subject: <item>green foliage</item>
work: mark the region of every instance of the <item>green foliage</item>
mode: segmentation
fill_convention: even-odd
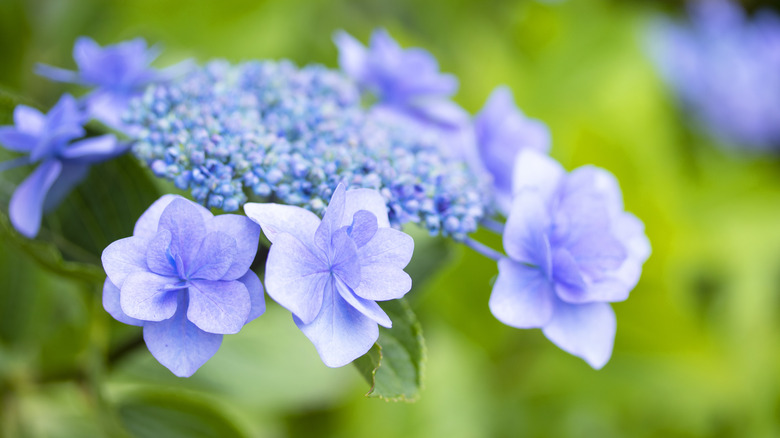
[[[423,382],[424,364],[426,351],[421,326],[406,300],[402,299],[380,303],[382,307],[393,322],[393,327],[389,329],[381,327],[378,341],[367,354],[353,362],[355,366],[371,387],[366,395],[390,401],[414,401],[418,398]]]

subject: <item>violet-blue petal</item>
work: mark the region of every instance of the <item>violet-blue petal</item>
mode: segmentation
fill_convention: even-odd
[[[245,274],[249,269],[255,258],[257,251],[261,229],[259,225],[246,217],[233,214],[219,215],[206,222],[206,227],[209,232],[217,231],[231,236],[236,241],[236,251],[231,265],[221,279],[228,280],[233,280],[238,278]]]
[[[333,252],[333,256],[330,260],[330,271],[337,276],[350,287],[354,288],[358,286],[361,278],[360,263],[357,252],[357,246],[347,233],[346,226],[335,231],[332,238]]]
[[[377,232],[378,228],[376,216],[368,211],[364,210],[359,210],[354,214],[352,223],[348,229],[349,235],[350,237],[358,248],[363,246],[371,240]]]
[[[82,81],[78,72],[73,71],[44,64],[38,62],[34,69],[35,74],[46,78],[53,81],[60,82],[82,84]]]
[[[116,286],[121,288],[128,275],[138,272],[144,272],[148,270],[147,261],[147,249],[152,237],[145,237],[134,236],[122,239],[113,242],[103,250],[101,258],[103,267],[106,272],[108,277]]]
[[[206,233],[205,221],[200,212],[201,207],[194,203],[183,198],[179,198],[173,200],[162,212],[158,226],[159,230],[168,229],[171,233],[172,238],[170,249],[171,253],[175,258],[178,254],[183,259],[185,272],[190,272],[189,268],[191,260],[198,249]]]
[[[146,271],[141,271],[129,274],[120,288],[120,304],[124,313],[131,317],[146,321],[160,321],[170,318],[175,313],[177,306],[177,298],[181,291],[175,287],[180,282],[177,278],[162,276]]]
[[[62,162],[55,160],[51,160],[43,163],[17,187],[10,201],[9,208],[9,216],[12,224],[19,232],[29,238],[35,237],[40,229],[44,201],[47,193],[54,183],[62,170]]]
[[[86,178],[89,168],[88,164],[68,162],[62,162],[62,169],[59,176],[46,195],[43,208],[44,213],[52,210],[58,206],[62,201],[71,191],[74,187]]]
[[[118,92],[108,89],[106,90],[97,90],[87,96],[85,101],[87,114],[92,118],[100,121],[108,126],[121,131],[125,131],[125,127],[122,121],[122,115],[128,108],[130,102],[135,95],[131,93]]]
[[[331,244],[331,239],[337,229],[349,224],[342,224],[342,219],[344,215],[345,205],[345,194],[346,190],[344,184],[339,184],[334,191],[332,195],[327,208],[320,224],[314,234],[314,244],[327,255],[332,251]]]
[[[102,301],[104,309],[116,320],[123,323],[136,326],[142,326],[145,322],[128,316],[122,311],[120,303],[120,289],[111,282],[110,279],[106,278],[103,289]]]
[[[25,105],[17,105],[14,110],[13,117],[15,127],[21,132],[33,135],[34,136],[40,136],[45,126],[46,118],[39,110]]]
[[[363,79],[365,72],[365,66],[366,48],[357,40],[346,32],[342,30],[336,32],[333,37],[334,42],[338,48],[338,58],[340,68],[349,76],[358,80]]]
[[[187,313],[187,317],[190,321],[201,329],[210,333],[229,334],[238,333],[245,323],[250,313],[251,306],[250,295],[244,283],[237,281],[214,281],[197,279],[190,281],[189,294],[189,307]]]
[[[312,242],[315,231],[320,224],[320,219],[312,212],[299,207],[279,204],[267,203],[248,203],[244,205],[244,211],[249,218],[260,225],[265,236],[274,244],[277,236],[281,233],[286,233],[293,236],[303,243],[308,244]]]
[[[512,204],[511,210],[506,223],[503,238],[504,249],[509,257],[516,261],[530,264],[539,267],[544,274],[549,277],[552,269],[552,257],[548,231],[550,224],[550,215],[539,192],[533,189],[526,189],[517,194]]]
[[[581,274],[579,266],[570,253],[564,249],[557,247],[553,253],[553,279],[555,283],[555,290],[558,297],[563,300],[570,303],[580,303],[594,300],[589,296],[587,286]]]
[[[249,293],[251,304],[250,312],[247,318],[246,323],[250,322],[263,314],[266,308],[264,297],[264,290],[259,278],[252,270],[248,270],[245,275],[237,280],[245,285]]]
[[[218,280],[222,279],[231,267],[235,258],[237,251],[237,242],[233,237],[225,233],[219,232],[209,232],[202,241],[200,247],[190,260],[188,268],[190,278],[194,278],[208,280]]]
[[[414,249],[414,240],[408,235],[400,231],[390,228],[379,228],[371,240],[363,246],[358,249],[358,254],[361,266],[368,266],[374,264],[385,264],[402,269],[410,262]]]
[[[585,360],[593,369],[601,369],[608,361],[612,352],[616,328],[616,320],[614,312],[608,303],[569,304],[557,299],[553,317],[543,328],[544,335],[562,349]]]
[[[29,153],[38,143],[38,137],[20,130],[13,126],[2,126],[0,129],[0,144],[6,149],[17,152],[24,152]]]
[[[93,163],[104,160],[113,156],[123,147],[118,144],[116,137],[112,135],[105,135],[97,137],[92,137],[69,144],[59,155],[64,159],[81,163]]]
[[[390,227],[386,202],[382,196],[377,190],[367,189],[353,189],[346,191],[344,209],[341,226],[347,226],[352,224],[353,217],[358,211],[363,210],[370,212],[376,217],[377,227],[384,228]]]
[[[522,190],[532,188],[538,190],[543,200],[550,202],[560,183],[565,175],[565,171],[559,163],[551,158],[534,150],[527,149],[519,152],[515,161],[512,177],[512,191],[513,195],[518,193]]]
[[[158,232],[158,225],[163,212],[171,202],[177,199],[185,199],[177,195],[166,194],[161,197],[150,206],[140,217],[137,221],[134,228],[133,236],[141,236],[152,237]],[[197,204],[193,204],[205,221],[213,216],[207,209]]]
[[[144,325],[143,335],[145,343],[153,356],[164,366],[179,377],[189,377],[215,354],[221,345],[222,335],[205,332],[186,319],[186,300],[173,317],[161,322],[149,322]]]
[[[146,249],[146,265],[149,271],[162,276],[174,277],[178,277],[178,271],[175,265],[175,260],[168,252],[171,241],[171,234],[169,230],[161,230],[153,237],[148,241],[148,245]]]
[[[310,323],[318,314],[322,305],[324,289],[330,275],[329,266],[322,260],[316,256],[298,239],[287,233],[278,233],[269,251],[266,264],[265,282],[266,292],[279,304],[289,310],[305,323]]]
[[[378,327],[375,321],[367,317],[348,303],[330,287],[322,303],[322,308],[318,315],[308,324],[303,323],[300,319],[294,316],[295,323],[314,345],[325,365],[329,367],[341,367],[351,362],[364,354],[371,348],[378,338]]]
[[[412,279],[403,269],[389,264],[375,263],[361,266],[361,280],[359,286],[353,289],[356,295],[367,300],[383,301],[401,298],[412,289]]]
[[[503,257],[498,263],[499,273],[492,290],[489,302],[489,307],[493,315],[500,321],[513,327],[522,328],[535,328],[542,327],[550,321],[554,310],[554,294],[551,282],[539,268],[529,266]]]
[[[367,317],[381,325],[388,328],[392,328],[392,323],[389,317],[375,301],[362,298],[356,295],[351,288],[339,279],[337,277],[334,281],[335,288],[338,293],[347,303]]]

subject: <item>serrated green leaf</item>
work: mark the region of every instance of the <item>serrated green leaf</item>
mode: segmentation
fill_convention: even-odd
[[[247,436],[230,419],[213,404],[193,394],[154,390],[141,390],[125,396],[116,404],[120,420],[131,436],[141,438],[148,437],[152,438],[163,437],[171,438],[180,437],[238,437]]]
[[[390,401],[415,401],[418,397],[422,384],[425,355],[425,346],[421,327],[409,305],[405,299],[379,303],[393,322],[393,327],[389,329],[381,327],[378,341],[367,354],[359,358],[353,362],[355,366],[371,386],[367,396],[379,398]]]

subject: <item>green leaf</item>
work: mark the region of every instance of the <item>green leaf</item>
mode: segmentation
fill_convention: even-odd
[[[402,299],[379,303],[393,322],[393,327],[389,329],[381,327],[378,341],[367,354],[355,360],[354,365],[371,386],[367,396],[379,398],[390,401],[401,401],[412,402],[418,398],[422,383],[426,350],[420,325],[406,300]]]
[[[247,435],[226,416],[214,403],[210,403],[200,396],[179,392],[152,390],[141,390],[125,396],[118,402],[117,407],[120,421],[132,436],[141,438],[148,437],[152,438],[163,437],[173,438],[178,437],[242,437]]]

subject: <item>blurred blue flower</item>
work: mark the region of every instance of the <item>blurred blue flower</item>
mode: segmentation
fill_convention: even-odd
[[[151,83],[167,79],[183,71],[189,64],[185,62],[162,71],[151,68],[150,63],[160,54],[157,48],[148,48],[144,39],[138,38],[101,48],[95,41],[87,37],[79,37],[74,45],[73,56],[79,70],[72,71],[41,64],[37,66],[36,73],[56,81],[73,83],[95,88],[86,98],[86,104],[88,115],[118,129],[123,129],[121,117],[131,98],[139,94]]]
[[[440,136],[427,136],[418,129],[369,114],[361,107],[358,88],[339,72],[315,65],[298,68],[289,62],[255,61],[232,65],[224,61],[213,61],[170,83],[152,86],[139,98],[131,102],[126,121],[135,133],[134,154],[147,163],[157,176],[171,179],[181,190],[190,189],[194,199],[206,206],[231,211],[237,210],[251,196],[306,208],[320,215],[337,185],[343,182],[349,188],[377,189],[385,200],[392,227],[415,221],[433,233],[461,238],[475,230],[490,200],[486,188],[463,161],[441,155]]]
[[[102,260],[107,276],[103,292],[103,307],[118,321],[143,327],[143,336],[147,346],[154,357],[177,376],[188,377],[215,354],[221,343],[223,334],[237,333],[246,323],[262,314],[265,309],[262,285],[250,267],[255,257],[261,228],[245,217],[236,215],[214,216],[203,207],[178,196],[165,195],[153,204],[138,220],[132,236],[112,243],[103,251]]]
[[[516,163],[513,183],[515,196],[503,236],[504,249],[509,257],[498,260],[499,272],[489,303],[491,311],[497,319],[510,326],[521,328],[542,328],[544,335],[565,351],[582,358],[597,370],[605,365],[611,356],[616,326],[615,316],[609,302],[625,300],[639,280],[642,265],[651,252],[641,220],[623,210],[622,196],[616,179],[607,171],[591,166],[581,167],[568,174],[553,159],[529,149],[520,152]]]
[[[690,23],[680,24],[666,20],[657,22],[650,32],[649,39],[650,49],[661,73],[677,94],[682,103],[707,130],[728,145],[759,150],[770,150],[780,148],[780,34],[780,17],[769,11],[760,11],[750,20],[738,4],[722,0],[693,2],[689,3]]]
[[[34,172],[20,184],[12,196],[9,207],[9,215],[12,223],[19,232],[28,237],[35,237],[39,231],[43,211],[56,207],[74,185],[83,179],[90,164],[117,156],[126,150],[126,146],[119,144],[113,134],[73,141],[85,135],[82,125],[87,117],[79,110],[76,100],[66,93],[46,115],[33,108],[23,105],[17,106],[14,111],[14,125],[0,127],[0,144],[9,150],[28,154],[23,157],[0,164],[0,170],[26,164],[41,163]]]
[[[345,190],[344,184],[338,184],[321,222],[315,214],[298,207],[276,204],[247,203],[244,207],[247,216],[257,222],[272,243],[266,265],[265,283],[269,296],[293,313],[295,323],[313,343],[324,363],[330,367],[343,366],[366,353],[378,339],[378,324],[389,328],[392,324],[389,318],[376,302],[401,298],[411,289],[411,278],[402,270],[411,260],[414,244],[411,237],[390,227],[385,202],[378,192],[367,189]]]
[[[485,105],[475,119],[474,123],[480,159],[486,171],[491,175],[495,200],[498,207],[504,214],[508,213],[511,207],[512,195],[512,176],[513,166],[518,153],[525,149],[532,149],[546,154],[550,148],[550,131],[543,122],[525,117],[515,104],[511,91],[508,87],[502,86],[497,88],[492,92]]]

